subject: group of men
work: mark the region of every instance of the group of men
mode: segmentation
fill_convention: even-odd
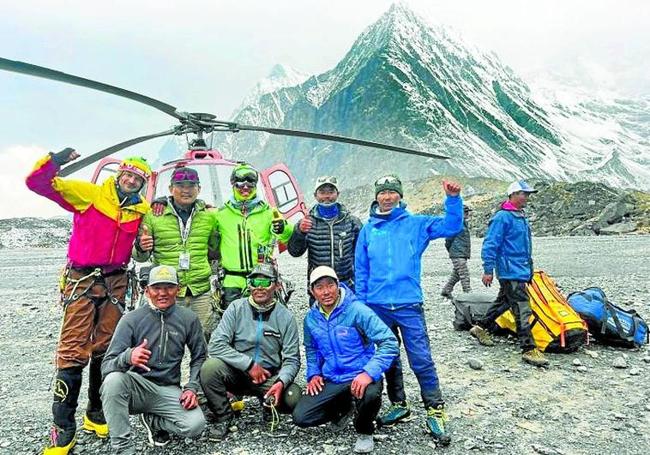
[[[294,227],[274,215],[270,206],[257,196],[258,171],[246,164],[237,165],[231,174],[232,198],[215,210],[197,198],[201,188],[197,171],[183,166],[172,170],[168,198],[156,200],[152,211],[141,193],[152,171],[142,158],[129,158],[120,163],[117,174],[100,184],[60,179],[58,168],[80,156],[70,147],[41,159],[27,179],[28,188],[56,202],[74,215],[62,296],[64,317],[57,349],[51,439],[45,455],[66,455],[76,443],[76,412],[83,368],[89,364],[88,404],[81,428],[102,438],[110,437],[115,453],[134,454],[129,414],[140,414],[150,445],[161,446],[169,442],[171,432],[188,438],[201,434],[207,423],[198,401],[202,391],[212,416],[209,437],[222,440],[232,427],[234,413],[228,396],[257,395],[266,420],[276,419],[277,412],[292,413],[294,424],[305,428],[330,421],[341,425],[352,413],[358,437],[353,450],[362,454],[372,451],[375,425],[391,425],[410,416],[411,410],[405,392],[399,344],[403,343],[411,367],[418,380],[429,432],[439,444],[449,444],[443,397],[431,351],[423,307],[424,298],[420,284],[421,256],[432,239],[456,237],[463,229],[463,207],[459,185],[443,181],[445,212],[443,216],[413,215],[406,210],[402,182],[392,174],[375,181],[375,197],[365,226],[337,201],[340,191],[335,177],[319,177],[314,193],[317,205]],[[312,300],[303,324],[307,385],[303,392],[294,382],[301,366],[298,325],[292,312],[278,298],[279,272],[270,256],[276,241],[287,244],[290,255],[299,256],[308,251],[308,288]],[[146,290],[147,304],[123,316],[127,265],[131,258],[154,263]],[[211,261],[218,261],[225,273],[220,285],[221,299],[213,293]],[[191,352],[189,381],[181,387],[180,367],[186,346]],[[390,406],[379,418],[384,377]],[[517,296],[515,286],[504,291],[507,297]],[[496,262],[497,274],[504,279],[500,264]],[[493,269],[485,268],[485,284]],[[483,328],[479,340],[488,338]]]

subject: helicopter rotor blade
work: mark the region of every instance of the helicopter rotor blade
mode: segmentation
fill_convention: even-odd
[[[431,158],[442,159],[449,159],[448,156],[402,147],[369,141],[342,136],[302,131],[277,128],[261,127],[249,125],[232,124],[236,130],[244,130],[265,132],[271,134],[289,136],[309,138],[338,142],[375,148]]]
[[[178,112],[176,107],[150,97],[117,87],[44,67],[23,62],[6,59],[0,57],[0,69],[12,72],[29,75],[93,89],[133,100],[155,108],[182,121],[188,117],[181,112]]]
[[[60,170],[58,175],[64,177],[69,175],[103,158],[116,152],[124,149],[130,146],[155,138],[176,134],[178,131],[177,127],[172,129],[162,132],[136,138],[128,140],[105,149],[88,156],[78,161],[76,161]]]

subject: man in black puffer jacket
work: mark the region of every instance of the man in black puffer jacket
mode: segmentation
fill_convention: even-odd
[[[350,289],[354,290],[354,259],[356,242],[362,225],[358,218],[350,214],[344,206],[337,202],[339,194],[338,183],[336,177],[322,176],[317,179],[314,195],[317,203],[310,211],[308,216],[302,219],[296,226],[288,243],[288,250],[291,256],[298,257],[308,250],[308,264],[307,277],[317,266],[329,266],[335,270],[341,282],[346,284]]]

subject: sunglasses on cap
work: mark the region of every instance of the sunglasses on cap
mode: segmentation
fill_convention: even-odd
[[[172,183],[176,183],[187,182],[199,184],[199,179],[198,175],[195,171],[185,170],[177,170],[172,174],[171,181]]]
[[[391,184],[401,184],[401,183],[400,179],[395,176],[391,175],[387,175],[389,176],[385,176],[381,177],[374,182],[376,186],[380,185]]]
[[[272,286],[275,281],[274,280],[270,278],[260,277],[252,277],[254,278],[250,278],[247,280],[249,286],[255,288],[267,288],[271,286]]]

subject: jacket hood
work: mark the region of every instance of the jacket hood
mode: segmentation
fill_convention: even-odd
[[[526,214],[525,213],[523,209],[518,209],[510,200],[506,200],[502,203],[501,203],[498,210],[503,210],[511,213],[514,215],[520,216],[524,216]]]
[[[260,200],[251,211],[249,215],[257,212],[266,210],[269,206],[267,202]],[[232,201],[230,200],[229,200],[224,203],[224,206],[228,208],[231,211],[237,214],[241,215],[241,211],[239,208],[235,207]]]
[[[117,206],[119,206],[121,201],[119,199],[117,187],[117,182],[114,176],[109,176],[102,184],[102,186],[105,191],[108,191],[109,197],[114,201]],[[137,195],[139,202],[132,204],[130,204],[122,208],[140,213],[144,215],[150,210],[150,206],[148,202],[142,198],[142,197],[138,192]]]
[[[390,213],[386,215],[381,215],[377,213],[378,211],[379,205],[377,201],[373,201],[370,208],[370,216],[369,223],[377,223],[383,221],[390,221],[395,220],[408,215],[407,209],[407,205],[404,201],[400,201],[398,206],[392,209]]]

